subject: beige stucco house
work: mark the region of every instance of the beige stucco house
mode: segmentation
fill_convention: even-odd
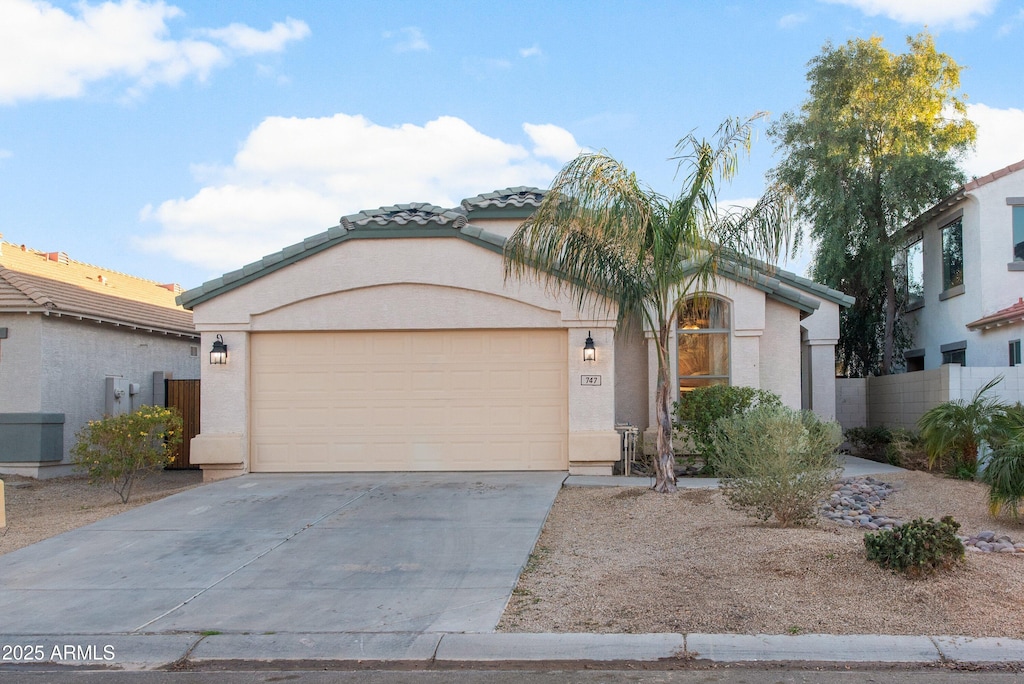
[[[537,206],[544,191],[520,187],[479,195],[450,210],[425,204],[403,204],[343,217],[338,226],[180,295],[179,302],[192,311],[203,349],[201,434],[192,441],[191,461],[201,464],[208,480],[250,472],[457,470],[556,470],[607,474],[620,456],[619,423],[649,426],[656,369],[653,346],[642,331],[617,331],[614,308],[579,310],[573,300],[531,281],[505,281],[502,259],[503,242]],[[682,389],[714,381],[773,389],[791,406],[810,408],[830,419],[835,413],[834,356],[840,307],[853,301],[842,294],[783,271],[765,269],[751,280],[723,271],[713,316],[687,318],[676,336],[680,351],[674,361]],[[221,341],[227,346],[226,364],[210,364],[205,352]],[[583,360],[589,337],[597,358]]]
[[[173,284],[162,284],[70,259],[65,252],[45,252],[0,240],[0,474],[16,474],[43,478],[71,474],[69,453],[80,427],[107,414],[124,413],[144,404],[163,404],[163,378],[199,378],[199,338],[192,324],[192,314],[174,302],[181,289]]]

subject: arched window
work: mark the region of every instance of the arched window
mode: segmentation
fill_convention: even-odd
[[[708,296],[698,296],[687,301],[680,311],[677,323],[677,336],[678,342],[677,357],[679,386],[681,394],[699,387],[719,384],[728,385],[730,381],[730,308],[728,302]]]

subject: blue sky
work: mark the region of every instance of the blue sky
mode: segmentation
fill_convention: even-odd
[[[464,197],[513,185],[547,185],[560,166],[583,148],[608,150],[659,192],[673,194],[675,165],[667,160],[677,140],[691,130],[709,137],[724,118],[768,110],[774,118],[799,107],[806,95],[806,64],[826,43],[880,34],[894,52],[927,24],[939,48],[963,65],[962,85],[979,131],[978,149],[965,162],[966,171],[978,176],[1024,158],[1024,0],[821,0],[629,2],[274,1],[242,2],[115,0],[106,3],[0,0],[0,230],[5,240],[140,276],[192,287],[335,224],[341,215],[383,205],[419,201],[451,206]],[[737,203],[759,195],[776,157],[763,128],[752,155],[722,198]]]

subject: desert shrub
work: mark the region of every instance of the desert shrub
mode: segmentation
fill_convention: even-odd
[[[783,527],[801,523],[814,517],[818,501],[827,493],[838,478],[839,466],[834,451],[841,441],[841,429],[837,423],[820,421],[813,413],[796,411],[779,406],[763,406],[744,414],[721,419],[716,425],[713,436],[717,465],[723,492],[734,507],[764,521],[773,517]]]
[[[175,409],[151,406],[143,406],[133,412],[91,421],[76,434],[76,443],[71,451],[74,463],[86,471],[92,484],[110,482],[124,504],[128,502],[133,484],[144,477],[149,471],[166,466],[173,457],[174,448],[182,442],[182,420]]]
[[[1003,510],[1007,510],[1015,520],[1019,517],[1019,510],[1024,501],[1024,435],[1020,435],[1016,438],[1009,440],[994,451],[986,464],[981,476],[981,481],[989,486],[989,503],[990,513],[994,518]]]
[[[908,574],[913,577],[931,574],[939,570],[946,570],[964,559],[965,549],[956,533],[960,526],[951,516],[945,516],[938,523],[932,519],[925,520],[920,518],[896,527],[865,535],[864,540],[868,560],[878,563],[881,567]]]
[[[770,391],[741,386],[713,385],[684,393],[673,406],[676,425],[686,430],[696,449],[704,457],[708,470],[715,472],[715,449],[713,435],[714,426],[719,419],[744,414],[760,406],[769,407],[781,407],[781,397]]]

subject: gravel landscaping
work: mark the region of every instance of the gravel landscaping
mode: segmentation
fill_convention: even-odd
[[[84,475],[41,480],[11,475],[0,476],[5,485],[7,528],[0,528],[0,555],[67,531],[102,519],[201,484],[202,475],[200,470],[161,470],[153,473],[134,485],[129,504],[123,504],[110,485],[92,486]]]
[[[732,509],[717,490],[681,490],[678,494],[662,495],[639,488],[566,488],[558,495],[534,553],[497,629],[512,632],[672,632],[796,634],[803,633],[998,636],[1024,639],[1024,553],[968,553],[962,566],[947,574],[912,581],[866,561],[863,540],[866,528],[823,519],[806,527],[785,529],[757,522]],[[987,488],[977,483],[946,479],[922,471],[875,478],[893,487],[884,499],[871,503],[879,517],[900,521],[953,515],[966,537],[986,532],[1018,542],[1024,541],[1024,524],[987,516]]]

